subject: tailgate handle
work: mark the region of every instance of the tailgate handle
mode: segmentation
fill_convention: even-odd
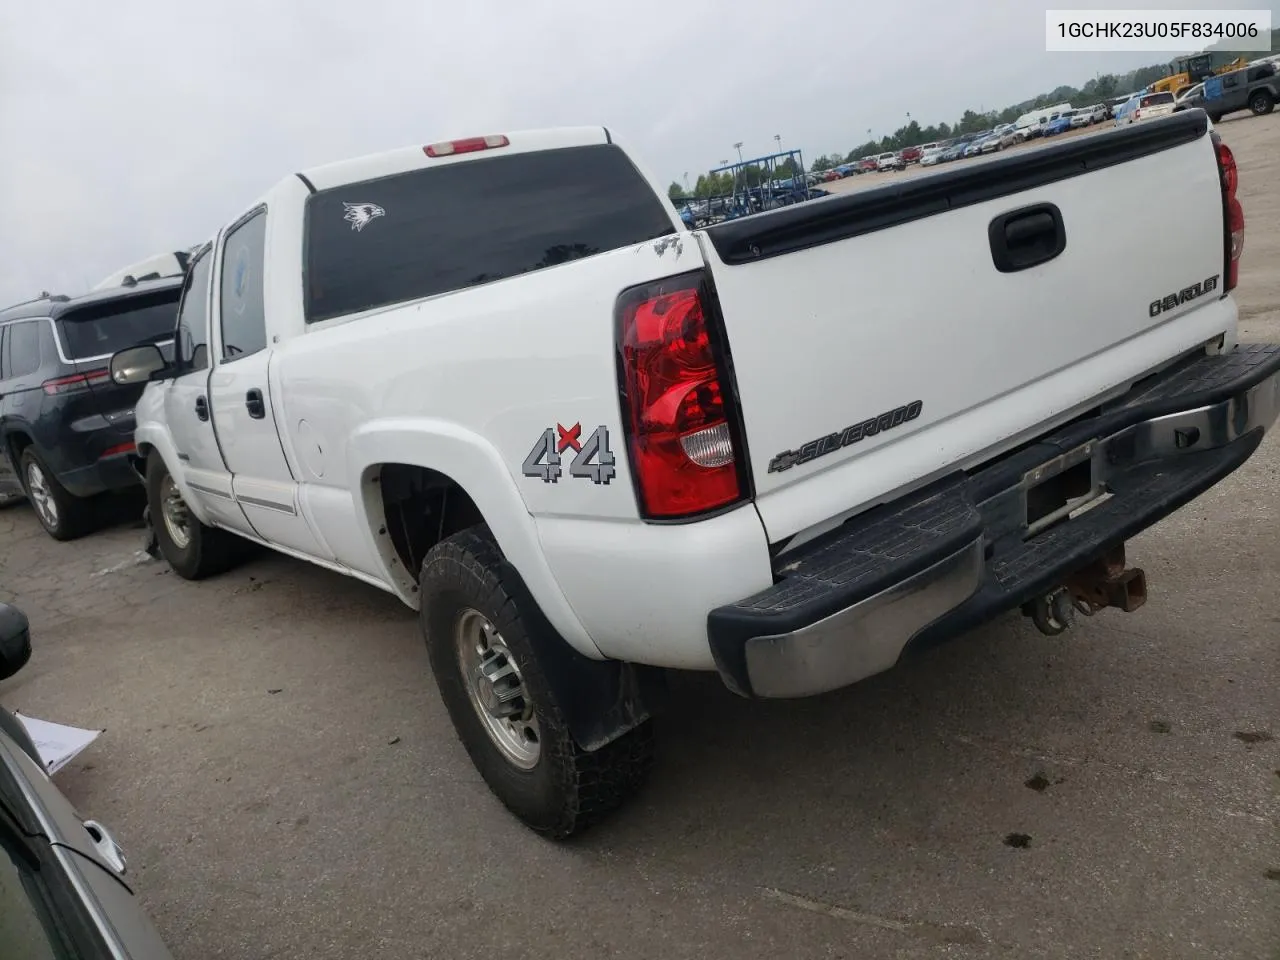
[[[1020,271],[1050,261],[1062,253],[1066,244],[1065,229],[1060,210],[1053,203],[1043,203],[1029,206],[1000,215],[991,221],[988,232],[993,261],[998,271],[1005,273]]]

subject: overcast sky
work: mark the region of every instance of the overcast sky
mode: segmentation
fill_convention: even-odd
[[[1064,84],[1166,58],[1162,54],[1093,55],[1044,52],[1044,4],[974,0],[781,0],[454,0],[228,0],[191,4],[145,0],[5,0],[0,6],[0,305],[49,291],[79,293],[119,267],[153,254],[200,243],[281,177],[304,167],[396,146],[520,128],[567,124],[605,124],[667,181],[714,167],[741,139],[746,156],[771,152],[775,133],[806,156],[846,150],[904,124],[908,111],[923,124],[955,120],[966,107],[995,109]],[[1276,4],[1165,1],[1160,7],[1230,8]],[[1132,7],[1139,3],[1080,3],[1096,7]]]

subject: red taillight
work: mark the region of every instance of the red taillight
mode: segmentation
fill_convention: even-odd
[[[425,154],[429,157],[435,158],[508,146],[510,140],[504,135],[492,135],[488,136],[475,137],[437,143],[423,147]]]
[[[1245,222],[1242,206],[1237,196],[1238,182],[1238,168],[1232,152],[1215,131],[1211,133],[1219,167],[1224,203],[1224,241],[1226,262],[1224,292],[1234,289],[1238,282],[1239,260],[1243,250]]]
[[[711,339],[701,272],[626,291],[618,300],[618,336],[620,375],[631,462],[643,516],[654,519],[685,518],[731,504],[742,498],[738,453],[730,420],[731,397]]]
[[[111,379],[108,369],[102,369],[49,380],[43,382],[42,389],[47,395],[54,396],[88,389],[92,383],[106,383]]]

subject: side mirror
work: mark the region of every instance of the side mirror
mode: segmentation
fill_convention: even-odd
[[[26,664],[30,657],[31,649],[28,618],[19,610],[8,604],[0,603],[0,680],[13,676]]]
[[[153,379],[154,375],[165,370],[167,365],[161,350],[155,344],[144,344],[119,351],[112,356],[109,366],[111,378],[116,384],[123,385],[144,384]]]

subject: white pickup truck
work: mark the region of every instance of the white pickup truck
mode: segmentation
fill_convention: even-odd
[[[799,697],[833,690],[891,667],[906,656],[1020,607],[1047,633],[1063,629],[1073,610],[1133,609],[1146,598],[1142,573],[1124,565],[1123,543],[1228,475],[1253,453],[1280,406],[1280,347],[1237,344],[1234,287],[1244,225],[1231,153],[1197,112],[687,232],[651,174],[601,127],[498,135],[416,146],[289,175],[192,257],[172,364],[148,344],[115,355],[111,373],[120,384],[149,381],[137,408],[137,451],[161,552],[180,576],[195,579],[226,569],[250,540],[370,582],[418,609],[440,693],[466,749],[495,794],[532,828],[566,837],[625,799],[645,778],[666,668],[715,671],[744,697]]]

